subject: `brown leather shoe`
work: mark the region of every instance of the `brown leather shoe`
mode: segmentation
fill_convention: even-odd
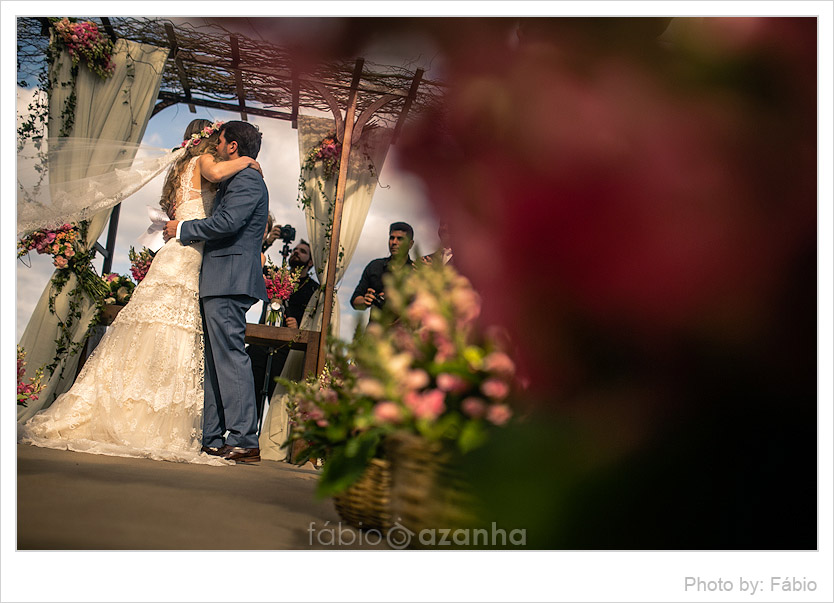
[[[223,449],[227,447],[224,446],[218,447],[201,446],[201,452],[211,455],[218,456],[222,453]]]
[[[223,459],[235,461],[237,463],[244,463],[257,462],[261,461],[259,448],[249,448],[233,447],[226,445],[221,451],[219,455]]]

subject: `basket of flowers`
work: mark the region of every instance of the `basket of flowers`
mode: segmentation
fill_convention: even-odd
[[[416,533],[425,528],[457,528],[475,523],[477,503],[470,493],[460,462],[463,456],[484,444],[492,431],[506,424],[513,415],[507,400],[514,382],[515,368],[513,361],[499,346],[496,338],[484,335],[476,324],[480,311],[480,299],[467,280],[450,267],[437,264],[387,274],[386,291],[387,302],[377,318],[353,344],[357,375],[357,391],[373,400],[374,423],[386,433],[385,446],[392,470],[391,508],[393,516],[404,526]]]
[[[332,496],[337,511],[342,519],[355,527],[385,531],[392,525],[390,509],[390,463],[384,456],[383,439],[387,428],[375,424],[373,418],[373,402],[369,397],[358,394],[356,387],[357,376],[356,367],[348,355],[347,347],[342,341],[330,341],[324,370],[318,378],[312,377],[302,382],[294,382],[283,378],[278,380],[288,389],[288,405],[292,428],[286,447],[294,446],[299,442],[304,444],[294,462],[302,464],[311,459],[325,459],[315,493],[321,498]]]

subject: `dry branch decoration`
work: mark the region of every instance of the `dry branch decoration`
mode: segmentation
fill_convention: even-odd
[[[180,100],[187,96],[177,63],[181,60],[190,98],[238,104],[236,70],[240,73],[247,106],[286,111],[292,107],[294,62],[289,51],[277,45],[230,32],[217,25],[195,25],[189,22],[155,18],[120,17],[107,19],[109,25],[118,37],[163,48],[173,46],[166,27],[174,30],[176,51],[169,56],[160,90],[160,98],[175,96]],[[388,66],[365,61],[357,106],[358,115],[382,95],[393,94],[399,97],[375,112],[373,121],[379,125],[391,126],[402,109],[414,78],[413,70],[406,67]],[[319,64],[306,73],[299,73],[298,106],[307,109],[329,112],[330,106],[313,87],[311,83],[325,84],[342,106],[346,107],[355,65],[353,61],[330,61]],[[18,64],[19,80],[36,73],[45,53],[48,41],[42,33],[42,21],[36,18],[18,18]],[[442,83],[423,78],[408,114],[414,116],[441,105]],[[239,63],[235,64],[232,57],[231,36],[236,38],[239,49]],[[89,18],[93,22],[101,23],[101,19]]]

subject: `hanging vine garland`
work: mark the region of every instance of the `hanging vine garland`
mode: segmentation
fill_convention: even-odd
[[[109,291],[108,285],[96,272],[92,264],[94,252],[85,245],[89,223],[85,221],[77,224],[65,224],[56,230],[37,230],[20,239],[18,243],[18,259],[34,250],[40,254],[51,254],[56,270],[50,282],[48,309],[57,319],[59,331],[55,357],[44,369],[51,375],[60,366],[59,380],[63,376],[66,365],[65,360],[79,351],[97,323],[105,299]],[[38,87],[41,92],[35,96],[18,128],[18,150],[22,149],[27,140],[32,140],[39,153],[43,153],[42,148],[49,112],[49,98],[57,86],[69,86],[70,92],[61,110],[58,137],[69,137],[73,130],[77,100],[76,87],[80,64],[83,60],[89,70],[103,79],[110,77],[116,69],[112,59],[114,45],[112,41],[100,31],[95,23],[65,18],[50,18],[50,38],[43,70],[38,75]],[[73,331],[82,314],[82,302],[85,296],[95,304],[95,312],[82,337],[73,340]],[[77,285],[67,293],[68,307],[66,316],[59,316],[54,305],[74,274]],[[57,81],[65,53],[69,56],[72,62],[69,81],[64,83]],[[41,186],[47,172],[42,171],[37,186]]]
[[[88,223],[83,221],[79,224],[66,224],[55,230],[39,230],[28,235],[18,242],[18,259],[32,251],[52,256],[56,270],[52,278],[48,302],[49,311],[58,318],[59,336],[56,342],[56,355],[45,370],[52,374],[64,359],[78,352],[97,323],[99,311],[109,290],[105,283],[92,266],[93,251],[85,248],[83,243],[86,239]],[[73,342],[72,331],[81,316],[81,304],[84,294],[97,305],[96,313],[81,339]],[[69,301],[67,315],[61,318],[56,311],[55,302],[74,274],[76,278],[76,287],[68,293]],[[63,376],[64,364],[59,375]]]
[[[19,150],[26,140],[33,140],[39,149],[39,141],[43,138],[48,116],[48,97],[57,85],[67,85],[71,88],[61,112],[61,126],[58,136],[65,137],[70,135],[73,127],[77,97],[75,91],[80,61],[83,59],[89,69],[103,79],[109,78],[116,68],[112,60],[114,43],[100,31],[95,23],[88,21],[80,21],[66,18],[50,18],[51,34],[43,70],[37,75],[38,89],[44,94],[38,94],[28,107],[28,112],[17,129]],[[62,51],[66,51],[72,62],[69,82],[61,84],[56,79],[61,66]]]

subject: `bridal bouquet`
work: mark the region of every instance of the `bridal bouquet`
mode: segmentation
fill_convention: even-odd
[[[17,345],[17,405],[26,407],[29,400],[36,401],[40,392],[46,385],[42,383],[43,373],[43,367],[38,369],[33,377],[29,379],[28,383],[24,380],[26,362],[25,361],[25,350],[21,347]]]
[[[266,320],[267,324],[276,324],[280,326],[282,309],[284,304],[297,289],[300,278],[301,269],[290,270],[285,264],[280,267],[275,266],[268,258],[264,268],[264,277],[268,297],[270,301],[269,310]]]

